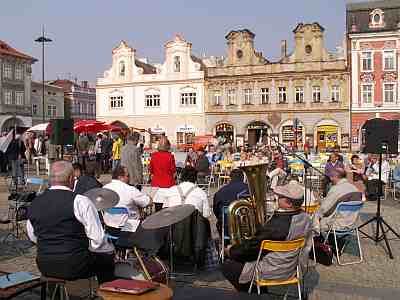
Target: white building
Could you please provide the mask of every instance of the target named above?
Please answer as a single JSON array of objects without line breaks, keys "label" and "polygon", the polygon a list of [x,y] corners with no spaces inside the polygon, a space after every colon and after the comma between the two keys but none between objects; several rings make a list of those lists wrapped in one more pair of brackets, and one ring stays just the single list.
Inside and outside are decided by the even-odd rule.
[{"label": "white building", "polygon": [[97,119],[109,122],[121,122],[130,127],[146,129],[147,133],[146,145],[152,144],[158,140],[161,135],[166,135],[173,145],[189,143],[194,135],[204,135],[205,122],[204,111],[204,72],[201,60],[192,55],[191,51],[192,45],[177,34],[173,40],[168,42],[164,45],[165,53],[165,60],[163,64],[149,65],[145,59],[139,59],[136,55],[136,50],[130,47],[123,40],[112,52],[112,67],[104,73],[103,78],[98,78],[96,89],[96,111]]}]

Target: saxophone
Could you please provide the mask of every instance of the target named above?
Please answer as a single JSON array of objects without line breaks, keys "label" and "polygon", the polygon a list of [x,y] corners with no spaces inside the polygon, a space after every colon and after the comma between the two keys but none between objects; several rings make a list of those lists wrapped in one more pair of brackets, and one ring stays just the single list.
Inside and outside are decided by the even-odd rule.
[{"label": "saxophone", "polygon": [[267,164],[256,164],[258,165],[253,165],[238,167],[245,172],[249,187],[250,197],[238,200],[231,203],[228,208],[228,222],[231,244],[239,244],[244,240],[254,237],[256,230],[256,226],[264,224],[266,220],[266,210],[265,206],[266,196],[266,180]]}]

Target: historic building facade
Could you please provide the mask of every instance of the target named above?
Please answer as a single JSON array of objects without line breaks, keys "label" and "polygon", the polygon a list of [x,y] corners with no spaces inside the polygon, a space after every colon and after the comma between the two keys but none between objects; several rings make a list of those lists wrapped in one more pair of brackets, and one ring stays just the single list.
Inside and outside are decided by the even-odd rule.
[{"label": "historic building facade", "polygon": [[48,84],[54,86],[62,88],[64,92],[64,116],[67,118],[71,118],[77,120],[96,119],[96,88],[89,86],[88,81],[81,81],[79,84],[77,80],[73,81],[65,79],[58,79],[53,81],[48,82]]},{"label": "historic building facade", "polygon": [[351,4],[347,5],[347,24],[349,56],[351,63],[352,125],[352,143],[357,150],[362,143],[363,124],[369,119],[378,117],[391,120],[400,120],[400,66],[399,62],[400,56],[400,1],[389,0]]},{"label": "historic building facade", "polygon": [[282,52],[280,61],[271,62],[253,47],[255,34],[248,30],[232,31],[226,35],[227,45],[227,56],[221,59],[207,60],[205,109],[207,134],[212,134],[230,141],[235,145],[249,144],[253,145],[259,142],[270,142],[268,135],[275,136],[281,143],[296,145],[300,148],[307,139],[313,147],[317,146],[321,149],[329,148],[338,145],[347,149],[349,144],[349,75],[343,50],[336,53],[329,53],[324,46],[324,28],[317,23],[307,24],[300,23],[294,30],[294,48],[292,54],[287,54],[286,41],[282,41]]},{"label": "historic building facade", "polygon": [[[44,89],[44,110],[45,122],[47,122],[51,119],[60,119],[64,118],[64,92],[62,88],[53,85],[45,84]],[[42,82],[32,81],[31,89],[32,119],[32,126],[43,122],[43,86]]]},{"label": "historic building facade", "polygon": [[32,123],[31,102],[31,65],[37,60],[17,50],[0,40],[0,131],[7,131],[12,128],[17,127],[17,132],[25,129],[31,127]]},{"label": "historic building facade", "polygon": [[163,64],[148,64],[147,60],[138,58],[136,54],[136,50],[130,47],[123,41],[112,52],[112,67],[104,73],[104,77],[97,80],[96,92],[97,108],[97,119],[112,122],[117,121],[129,127],[144,129],[146,133],[146,144],[152,146],[162,134],[168,136],[172,144],[191,144],[194,135],[203,135],[205,126],[203,97],[204,91],[204,74],[202,62],[191,53],[192,45],[177,34],[174,39],[166,43],[164,47],[165,53],[165,60]]}]

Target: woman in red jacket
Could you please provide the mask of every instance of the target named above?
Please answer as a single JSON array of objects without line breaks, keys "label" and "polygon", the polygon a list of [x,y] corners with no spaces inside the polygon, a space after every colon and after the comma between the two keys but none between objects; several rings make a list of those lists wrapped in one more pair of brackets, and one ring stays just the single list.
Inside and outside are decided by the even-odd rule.
[{"label": "woman in red jacket", "polygon": [[149,168],[150,173],[152,177],[151,180],[151,186],[156,189],[155,195],[153,201],[155,204],[157,211],[161,209],[164,202],[166,198],[167,192],[169,188],[176,185],[175,179],[176,167],[174,156],[169,152],[170,148],[170,143],[167,138],[164,136],[160,139],[158,147],[158,151],[153,153],[151,157]]}]

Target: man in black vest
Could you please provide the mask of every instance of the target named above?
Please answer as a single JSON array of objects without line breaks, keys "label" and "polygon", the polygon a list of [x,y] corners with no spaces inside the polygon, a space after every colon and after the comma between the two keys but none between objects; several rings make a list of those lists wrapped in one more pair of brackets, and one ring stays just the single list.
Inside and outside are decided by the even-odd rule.
[{"label": "man in black vest", "polygon": [[71,163],[66,161],[57,161],[52,164],[50,170],[50,178],[51,188],[35,198],[28,212],[27,232],[31,240],[37,244],[37,265],[42,274],[48,277],[54,277],[69,280],[73,280],[90,277],[96,275],[99,283],[110,281],[114,279],[114,248],[106,239],[97,211],[93,203],[86,197],[82,195],[74,195],[71,189],[74,183],[73,168]]}]

